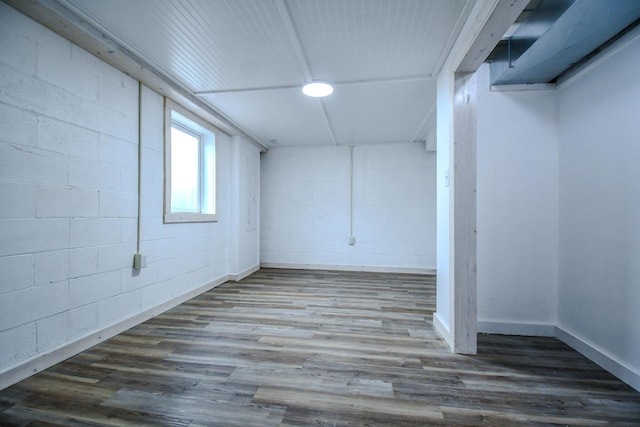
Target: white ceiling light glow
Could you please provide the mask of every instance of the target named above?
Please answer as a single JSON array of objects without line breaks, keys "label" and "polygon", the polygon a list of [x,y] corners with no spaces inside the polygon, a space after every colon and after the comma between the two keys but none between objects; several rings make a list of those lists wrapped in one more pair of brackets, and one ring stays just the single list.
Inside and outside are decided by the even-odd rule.
[{"label": "white ceiling light glow", "polygon": [[333,93],[333,87],[329,83],[322,81],[312,81],[305,84],[302,89],[303,93],[308,96],[313,97],[325,97]]}]

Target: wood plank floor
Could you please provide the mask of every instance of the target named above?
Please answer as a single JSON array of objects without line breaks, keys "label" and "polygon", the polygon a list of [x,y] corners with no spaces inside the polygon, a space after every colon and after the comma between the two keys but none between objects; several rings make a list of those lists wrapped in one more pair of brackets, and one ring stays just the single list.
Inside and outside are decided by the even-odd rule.
[{"label": "wood plank floor", "polygon": [[479,354],[475,357],[451,354],[433,330],[432,319],[435,303],[435,278],[431,276],[281,270],[265,269],[238,283],[228,283],[202,295],[0,393],[0,426],[170,425],[175,426],[293,426],[560,425],[640,425],[640,394],[555,339],[479,335]]}]

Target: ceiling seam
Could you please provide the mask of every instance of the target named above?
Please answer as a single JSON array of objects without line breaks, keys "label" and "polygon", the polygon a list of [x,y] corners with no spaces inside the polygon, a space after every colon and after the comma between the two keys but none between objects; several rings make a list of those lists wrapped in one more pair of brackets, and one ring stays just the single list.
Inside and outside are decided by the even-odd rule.
[{"label": "ceiling seam", "polygon": [[[303,46],[296,28],[288,6],[285,0],[274,0],[275,5],[280,16],[286,31],[304,75],[306,82],[313,80],[313,78],[304,50]],[[339,145],[337,141],[333,127],[331,123],[324,104],[321,99],[319,105],[320,105],[323,118],[331,139],[334,145]]]},{"label": "ceiling seam", "polygon": [[427,121],[432,115],[435,109],[436,103],[437,102],[433,102],[415,132],[413,136],[410,140],[411,143],[416,142],[419,134],[420,132],[423,128]]},{"label": "ceiling seam", "polygon": [[[395,83],[416,82],[430,80],[434,77],[430,75],[415,75],[417,76],[396,77],[373,79],[367,79],[344,81],[331,82],[331,86],[346,86],[363,85],[378,84]],[[276,90],[299,88],[301,84],[295,85],[283,85],[275,86],[253,87],[242,88],[222,89],[216,89],[197,91],[193,93],[197,96],[230,93]]]},{"label": "ceiling seam", "polygon": [[254,92],[267,91],[292,89],[301,87],[300,83],[295,85],[282,85],[276,86],[254,87],[243,88],[229,89],[224,89],[216,90],[217,89],[197,91],[193,95],[200,96],[213,95],[220,94],[233,93]]},{"label": "ceiling seam", "polygon": [[313,79],[304,50],[294,23],[289,10],[288,6],[284,0],[275,0],[274,2],[282,21],[288,36],[304,75],[305,81],[309,81]]}]

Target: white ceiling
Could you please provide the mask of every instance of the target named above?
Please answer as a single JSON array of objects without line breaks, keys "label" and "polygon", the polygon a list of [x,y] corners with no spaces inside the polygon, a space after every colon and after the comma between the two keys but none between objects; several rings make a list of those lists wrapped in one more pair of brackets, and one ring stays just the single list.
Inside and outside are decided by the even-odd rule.
[{"label": "white ceiling", "polygon": [[[390,143],[424,140],[433,133],[435,126],[435,79],[474,4],[470,0],[119,0],[61,0],[69,7],[217,111],[265,146],[284,145]],[[334,94],[321,100],[305,97],[301,91],[302,83],[312,79],[327,80],[335,84]]]}]

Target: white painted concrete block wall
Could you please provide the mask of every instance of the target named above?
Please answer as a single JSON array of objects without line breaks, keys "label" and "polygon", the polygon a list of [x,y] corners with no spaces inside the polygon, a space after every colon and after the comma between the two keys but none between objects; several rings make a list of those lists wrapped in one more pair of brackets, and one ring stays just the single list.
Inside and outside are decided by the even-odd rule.
[{"label": "white painted concrete block wall", "polygon": [[230,229],[229,272],[236,277],[242,277],[258,268],[260,264],[260,247],[254,243],[259,241],[260,229],[260,150],[254,145],[241,136],[236,136],[231,139],[231,163],[236,166],[232,171],[231,190],[235,196],[231,205],[230,218],[231,222]]},{"label": "white painted concrete block wall", "polygon": [[287,147],[272,148],[262,158],[261,263],[268,264],[326,267],[435,270],[435,153],[427,153],[423,144],[377,145],[356,146],[354,150],[354,212],[353,221],[355,245],[349,246],[349,219],[350,159],[349,146]]},{"label": "white painted concrete block wall", "polygon": [[555,91],[489,92],[489,65],[483,65],[478,72],[477,152],[477,296],[479,321],[513,324],[553,325],[556,321],[558,274],[558,144],[557,113]]},{"label": "white painted concrete block wall", "polygon": [[560,144],[560,259],[559,326],[579,339],[602,351],[617,362],[636,374],[627,375],[628,381],[635,376],[635,388],[640,389],[640,118],[640,83],[637,78],[640,67],[640,35],[608,57],[600,64],[581,75],[559,91]]},{"label": "white painted concrete block wall", "polygon": [[218,198],[220,211],[220,220],[216,223],[191,223],[163,224],[163,132],[163,98],[151,90],[144,88],[142,96],[142,154],[141,169],[142,173],[141,226],[141,252],[147,255],[148,267],[141,270],[139,275],[132,275],[130,271],[122,278],[126,287],[141,290],[141,305],[143,309],[152,307],[163,301],[183,294],[192,289],[195,283],[201,285],[226,275],[228,271],[230,176],[231,172],[229,138],[221,133],[216,139],[216,144],[218,159]]},{"label": "white painted concrete block wall", "polygon": [[[163,224],[163,98],[145,87],[142,96],[142,148],[141,251],[148,256],[148,266],[137,273],[132,270],[132,256],[136,250],[137,194],[138,83],[0,2],[0,211],[0,372],[166,302],[213,281],[227,277],[229,262],[229,226],[231,162],[229,138],[223,135],[218,138],[219,194],[220,222],[204,224]],[[254,251],[258,246],[257,236],[254,240]]]},{"label": "white painted concrete block wall", "polygon": [[[113,310],[131,307],[131,303],[123,304],[122,272],[135,248],[135,220],[137,200],[137,83],[3,4],[0,13],[0,114],[2,131],[0,135],[0,187],[4,197],[0,227],[0,256],[3,273],[0,278],[0,370],[61,345],[114,321]],[[99,256],[104,248],[119,246],[129,256],[118,265],[105,265]]]}]

